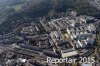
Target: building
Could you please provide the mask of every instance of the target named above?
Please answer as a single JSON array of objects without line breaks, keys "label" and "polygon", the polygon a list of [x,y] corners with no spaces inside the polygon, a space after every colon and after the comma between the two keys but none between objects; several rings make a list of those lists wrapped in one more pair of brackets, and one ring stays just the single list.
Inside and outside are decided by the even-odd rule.
[{"label": "building", "polygon": [[61,54],[62,58],[73,57],[78,55],[78,52],[74,49],[73,48],[71,49],[61,50]]}]

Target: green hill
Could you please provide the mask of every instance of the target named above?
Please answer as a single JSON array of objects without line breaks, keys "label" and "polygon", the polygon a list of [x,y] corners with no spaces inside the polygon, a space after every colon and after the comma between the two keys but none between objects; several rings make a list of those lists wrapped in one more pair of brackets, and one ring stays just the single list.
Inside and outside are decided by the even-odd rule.
[{"label": "green hill", "polygon": [[[0,25],[0,34],[5,33],[6,33],[10,32],[16,28],[20,25],[24,23],[28,23],[32,20],[29,19],[32,19],[34,21],[35,18],[41,17],[54,16],[56,17],[57,15],[61,16],[60,14],[64,13],[62,14],[64,14],[69,11],[72,10],[74,10],[78,12],[78,14],[93,16],[100,19],[100,15],[98,14],[100,14],[99,10],[91,5],[85,0],[29,0],[31,1],[27,0],[29,1],[25,0],[28,2],[24,3],[22,4],[24,4],[22,8],[20,8],[21,10],[18,12],[14,11],[13,7],[12,9],[8,10],[9,12],[5,15],[9,15],[8,16]],[[19,8],[19,6],[15,6],[14,8],[16,9],[20,9]],[[5,13],[3,13],[3,9],[2,12],[0,14],[4,14],[5,14]],[[5,12],[7,11],[4,11]]]}]

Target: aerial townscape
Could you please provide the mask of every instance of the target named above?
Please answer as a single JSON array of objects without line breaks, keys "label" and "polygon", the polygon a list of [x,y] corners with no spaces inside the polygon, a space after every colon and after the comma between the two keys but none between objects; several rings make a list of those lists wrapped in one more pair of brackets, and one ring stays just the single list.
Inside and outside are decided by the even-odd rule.
[{"label": "aerial townscape", "polygon": [[5,1],[0,0],[0,66],[100,66],[100,19],[100,1],[98,0],[3,0]]},{"label": "aerial townscape", "polygon": [[[80,56],[81,57],[89,57],[94,56],[99,57],[100,55],[100,53],[94,54],[98,51],[96,51],[97,41],[97,37],[96,39],[97,33],[97,25],[99,22],[99,20],[94,17],[90,16],[82,15],[77,16],[77,14],[75,11],[71,11],[69,14],[69,16],[58,18],[60,19],[51,19],[51,20],[47,22],[48,21],[44,18],[39,18],[39,23],[37,24],[33,22],[29,25],[25,27],[21,27],[23,28],[20,30],[18,29],[11,33],[3,35],[0,36],[0,44],[1,42],[0,49],[0,64],[2,64],[1,66],[36,66],[54,66],[47,63],[47,57],[56,58],[70,58],[74,59],[75,58],[78,62]],[[75,63],[76,66],[79,63]],[[71,66],[71,64],[67,64],[70,66]],[[100,52],[99,50],[98,52]],[[93,64],[95,64],[94,62]]]}]

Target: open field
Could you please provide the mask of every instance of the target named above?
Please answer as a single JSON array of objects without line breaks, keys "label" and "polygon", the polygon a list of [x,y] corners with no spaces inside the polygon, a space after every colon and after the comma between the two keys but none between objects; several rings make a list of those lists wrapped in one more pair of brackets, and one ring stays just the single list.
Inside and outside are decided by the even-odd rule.
[{"label": "open field", "polygon": [[13,6],[12,6],[16,11],[20,10],[22,5],[15,5]]}]

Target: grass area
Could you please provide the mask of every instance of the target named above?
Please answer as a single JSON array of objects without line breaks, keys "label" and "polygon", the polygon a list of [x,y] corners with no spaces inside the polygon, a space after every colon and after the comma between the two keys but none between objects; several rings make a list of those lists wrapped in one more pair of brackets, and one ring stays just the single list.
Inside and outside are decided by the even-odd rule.
[{"label": "grass area", "polygon": [[11,6],[17,11],[21,9],[21,5],[14,5],[16,6]]}]

